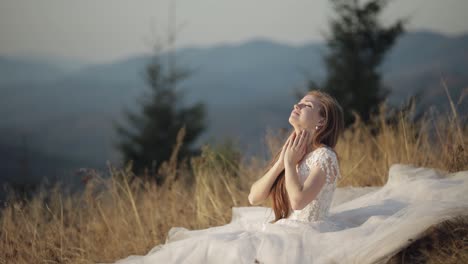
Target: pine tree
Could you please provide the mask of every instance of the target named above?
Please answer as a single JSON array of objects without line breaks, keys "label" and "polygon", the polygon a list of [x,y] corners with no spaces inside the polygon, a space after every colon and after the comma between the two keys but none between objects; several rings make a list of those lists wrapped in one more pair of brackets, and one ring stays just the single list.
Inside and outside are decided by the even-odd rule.
[{"label": "pine tree", "polygon": [[[122,138],[117,147],[123,155],[124,164],[132,163],[132,169],[136,176],[143,175],[156,178],[158,183],[162,183],[164,176],[175,177],[171,175],[165,175],[159,172],[160,167],[165,171],[163,167],[174,167],[174,161],[179,161],[200,153],[200,150],[191,148],[194,142],[205,129],[205,107],[201,102],[185,108],[182,103],[182,94],[176,90],[177,84],[191,76],[189,70],[176,66],[175,43],[178,30],[176,23],[176,7],[175,2],[170,2],[169,21],[167,35],[167,63],[163,66],[161,53],[163,47],[158,40],[155,46],[155,54],[146,69],[145,76],[152,92],[145,98],[146,102],[142,102],[142,112],[138,115],[129,111],[125,112],[129,122],[133,125],[133,129],[128,129],[116,123],[115,127]],[[161,167],[163,162],[169,162],[165,166]]]},{"label": "pine tree", "polygon": [[354,122],[353,110],[359,115],[363,122],[368,122],[373,114],[377,114],[379,105],[389,95],[389,89],[383,86],[378,68],[383,59],[385,54],[391,47],[404,30],[403,26],[404,22],[399,20],[389,27],[381,26],[377,17],[389,0],[375,0],[369,1],[361,6],[358,0],[331,0],[338,18],[330,21],[331,34],[327,39],[327,46],[329,51],[325,58],[327,77],[322,87],[310,80],[308,89],[322,89],[335,97],[344,109],[346,127]]},{"label": "pine tree", "polygon": [[137,175],[141,175],[147,169],[148,175],[155,176],[159,183],[163,180],[158,174],[158,169],[163,161],[168,161],[176,143],[177,134],[184,128],[185,134],[182,145],[178,151],[180,160],[200,152],[189,147],[194,141],[203,131],[205,127],[204,123],[205,109],[203,104],[199,103],[185,108],[181,106],[181,94],[175,90],[176,84],[185,79],[189,76],[189,72],[171,67],[164,69],[159,57],[155,56],[150,64],[146,67],[146,78],[151,89],[151,94],[143,104],[141,116],[127,110],[126,115],[129,122],[133,125],[133,129],[128,129],[116,123],[117,132],[122,136],[122,140],[117,144],[117,148],[122,152],[125,164],[131,161],[133,172]]}]

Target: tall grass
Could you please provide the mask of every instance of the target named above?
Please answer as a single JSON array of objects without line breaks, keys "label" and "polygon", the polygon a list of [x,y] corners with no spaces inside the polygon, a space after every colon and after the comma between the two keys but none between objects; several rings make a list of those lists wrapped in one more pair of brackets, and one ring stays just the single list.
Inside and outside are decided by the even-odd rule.
[{"label": "tall grass", "polygon": [[[132,254],[145,254],[154,246],[164,242],[168,230],[175,225],[195,229],[224,224],[230,220],[231,206],[248,206],[247,197],[251,183],[261,175],[266,161],[256,158],[235,164],[209,146],[204,146],[201,156],[190,159],[191,167],[177,164],[176,154],[184,136],[181,131],[172,158],[163,165],[161,171],[168,178],[160,187],[152,181],[132,174],[130,164],[125,168],[115,168],[109,164],[106,175],[91,170],[88,174],[86,185],[82,193],[66,193],[58,186],[51,190],[43,191],[28,201],[12,197],[1,210],[0,221],[0,263],[80,263],[111,262]],[[419,122],[412,122],[407,112],[398,114],[395,122],[388,124],[385,106],[371,124],[366,125],[358,120],[344,134],[337,147],[343,177],[337,186],[380,186],[386,183],[389,167],[394,163],[409,163],[419,166],[431,167],[448,172],[468,169],[468,152],[467,148],[468,130],[464,117],[459,117],[454,102],[450,114],[435,116],[427,115]],[[466,230],[467,217],[444,229],[446,237],[455,236],[460,229]],[[269,136],[268,141],[273,151],[280,147],[282,138]],[[452,246],[463,258],[467,258],[466,245],[461,247]],[[406,258],[400,254],[394,258],[392,263],[402,263]],[[444,263],[448,259],[433,257],[433,263]],[[419,248],[404,252],[434,252]]]}]

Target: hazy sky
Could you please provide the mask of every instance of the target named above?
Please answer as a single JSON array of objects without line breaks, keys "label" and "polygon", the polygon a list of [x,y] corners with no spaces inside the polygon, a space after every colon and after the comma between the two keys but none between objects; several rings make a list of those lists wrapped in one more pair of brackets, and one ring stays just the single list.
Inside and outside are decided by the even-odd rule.
[{"label": "hazy sky", "polygon": [[[167,27],[170,0],[0,0],[0,55],[39,55],[75,58],[89,62],[107,62],[138,54],[151,52],[156,35],[162,36]],[[333,14],[328,0],[177,0],[176,4],[177,10],[177,19],[180,31],[177,40],[177,47],[196,46],[209,46],[222,43],[239,43],[255,38],[262,37],[285,43],[296,44],[322,40],[322,32],[327,30],[327,19]],[[387,6],[383,15],[384,21],[391,21],[401,16],[411,15],[412,19],[409,25],[410,30],[425,29],[452,34],[468,33],[468,0],[395,0]]]}]

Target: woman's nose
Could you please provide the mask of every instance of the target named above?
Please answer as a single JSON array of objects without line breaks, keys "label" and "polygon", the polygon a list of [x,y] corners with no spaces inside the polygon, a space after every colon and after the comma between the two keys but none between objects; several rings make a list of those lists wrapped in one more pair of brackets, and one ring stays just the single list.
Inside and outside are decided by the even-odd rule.
[{"label": "woman's nose", "polygon": [[300,110],[300,108],[298,104],[294,104],[294,109],[296,110]]}]

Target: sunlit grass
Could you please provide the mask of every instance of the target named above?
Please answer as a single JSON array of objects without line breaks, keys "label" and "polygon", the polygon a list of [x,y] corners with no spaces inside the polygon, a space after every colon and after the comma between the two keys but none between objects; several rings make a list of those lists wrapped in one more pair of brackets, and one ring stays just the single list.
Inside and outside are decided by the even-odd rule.
[{"label": "sunlit grass", "polygon": [[[156,245],[164,242],[169,229],[174,226],[196,229],[225,224],[231,219],[231,206],[248,206],[247,197],[251,183],[261,175],[267,162],[258,158],[240,162],[227,159],[213,147],[204,146],[202,155],[191,160],[191,166],[180,166],[175,158],[183,136],[182,131],[173,158],[163,165],[161,171],[168,178],[162,186],[157,186],[154,182],[132,174],[130,165],[125,168],[115,168],[109,164],[106,176],[91,170],[83,193],[67,194],[58,187],[42,192],[27,202],[17,198],[11,198],[1,211],[0,263],[80,263],[111,262],[132,254],[143,255]],[[372,124],[364,125],[359,120],[345,132],[337,147],[343,177],[337,186],[382,186],[387,180],[389,167],[395,163],[409,163],[419,166],[431,167],[447,172],[468,170],[468,129],[464,117],[458,116],[455,105],[449,114],[435,116],[427,115],[418,123],[411,122],[407,114],[399,114],[394,124],[385,123],[385,107]],[[466,242],[467,216],[441,227],[428,230],[429,237],[438,230],[444,235],[433,235],[430,239],[451,242],[442,249],[414,245],[393,258],[391,263],[403,263],[411,257],[423,255],[433,263],[457,263],[453,256],[464,261],[468,259]],[[268,136],[267,141],[272,150],[278,149],[282,138]],[[452,262],[448,260],[450,254]]]}]

